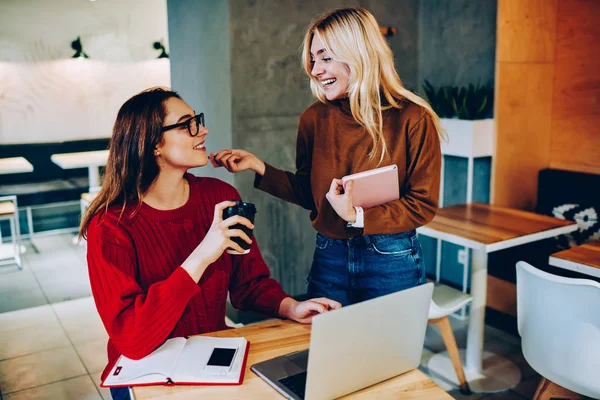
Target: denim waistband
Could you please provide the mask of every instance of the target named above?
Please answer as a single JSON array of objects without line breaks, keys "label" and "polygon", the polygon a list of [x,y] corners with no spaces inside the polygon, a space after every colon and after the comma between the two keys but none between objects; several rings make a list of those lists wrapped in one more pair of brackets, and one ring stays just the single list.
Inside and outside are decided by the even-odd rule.
[{"label": "denim waistband", "polygon": [[381,234],[363,235],[357,236],[347,239],[334,239],[327,236],[321,233],[317,232],[317,236],[319,236],[323,239],[330,241],[330,243],[349,244],[357,244],[363,242],[369,244],[383,238],[394,238],[398,239],[409,238],[416,236],[416,230],[410,230],[404,232],[389,234]]}]

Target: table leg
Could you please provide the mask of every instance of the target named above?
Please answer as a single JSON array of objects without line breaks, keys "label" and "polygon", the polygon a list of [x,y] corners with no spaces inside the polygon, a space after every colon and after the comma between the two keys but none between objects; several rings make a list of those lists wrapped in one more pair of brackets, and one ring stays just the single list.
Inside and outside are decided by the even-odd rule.
[{"label": "table leg", "polygon": [[470,319],[467,334],[466,368],[476,373],[480,373],[482,368],[482,359],[484,335],[485,312],[487,293],[487,253],[482,249],[474,249],[472,252],[471,277],[471,289],[472,301],[470,305]]},{"label": "table leg", "polygon": [[89,190],[91,194],[100,190],[100,178],[99,167],[95,166],[89,166],[88,168],[89,182]]},{"label": "table leg", "polygon": [[[507,390],[516,386],[521,381],[521,373],[518,367],[508,359],[483,350],[484,340],[485,312],[487,293],[487,254],[484,249],[472,249],[471,276],[471,289],[472,301],[470,305],[466,350],[460,350],[461,357],[465,366],[465,374],[471,390],[477,393],[492,393]],[[457,378],[447,352],[437,354],[430,359],[428,367],[434,381],[439,377],[458,386]],[[443,387],[443,382],[439,382]]]}]

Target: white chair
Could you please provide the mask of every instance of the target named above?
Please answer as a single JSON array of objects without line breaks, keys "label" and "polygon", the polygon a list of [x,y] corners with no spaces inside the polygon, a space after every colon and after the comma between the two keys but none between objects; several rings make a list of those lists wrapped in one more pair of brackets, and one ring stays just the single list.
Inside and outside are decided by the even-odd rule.
[{"label": "white chair", "polygon": [[[15,195],[11,195],[9,196],[4,196],[0,197],[0,221],[7,220],[10,222],[10,226],[12,243],[12,252],[8,259],[13,261],[8,261],[4,259],[0,261],[0,265],[6,265],[15,263],[19,269],[22,269],[21,252],[21,247],[17,199]],[[0,233],[0,249],[2,246],[2,237]]]},{"label": "white chair", "polygon": [[537,269],[525,262],[517,262],[517,309],[518,329],[521,337],[523,355],[532,368],[543,377],[533,399],[567,398],[572,399],[584,396],[600,399],[600,284],[592,280],[568,278],[553,275]]},{"label": "white chair", "polygon": [[463,367],[453,331],[449,321],[448,316],[460,309],[471,301],[472,297],[467,294],[440,283],[434,282],[434,289],[429,311],[428,323],[439,327],[441,335],[456,373],[461,393],[466,394],[470,394],[470,389],[466,379]]},{"label": "white chair", "polygon": [[82,218],[85,213],[85,212],[90,204],[94,199],[96,197],[97,193],[82,193],[80,199],[80,204],[81,216]]},{"label": "white chair", "polygon": [[[92,192],[90,193],[82,193],[80,197],[80,211],[81,215],[80,218],[83,218],[84,214],[91,203],[95,198],[98,192]],[[72,240],[72,244],[83,246],[85,243],[85,239],[79,240],[79,236],[75,235]]]}]

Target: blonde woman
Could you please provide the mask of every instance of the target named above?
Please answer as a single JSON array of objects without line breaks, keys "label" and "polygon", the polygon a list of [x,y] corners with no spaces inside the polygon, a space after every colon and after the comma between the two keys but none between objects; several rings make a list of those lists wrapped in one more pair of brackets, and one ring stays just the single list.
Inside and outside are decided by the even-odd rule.
[{"label": "blonde woman", "polygon": [[[308,279],[308,295],[313,296],[327,296],[345,305],[356,303],[424,283],[425,275],[421,248],[414,229],[429,222],[436,213],[439,190],[441,161],[439,137],[443,135],[438,118],[426,101],[404,88],[394,65],[392,51],[380,32],[378,24],[373,15],[363,8],[345,8],[331,11],[318,17],[307,29],[303,47],[303,66],[310,79],[311,90],[318,100],[300,115],[297,143],[296,173],[279,170],[245,150],[223,150],[210,155],[214,167],[223,166],[233,173],[249,169],[256,173],[255,187],[311,211],[310,217],[317,234],[313,264]],[[364,210],[352,204],[352,182],[342,191],[342,176],[392,164],[399,166],[400,199]]]}]

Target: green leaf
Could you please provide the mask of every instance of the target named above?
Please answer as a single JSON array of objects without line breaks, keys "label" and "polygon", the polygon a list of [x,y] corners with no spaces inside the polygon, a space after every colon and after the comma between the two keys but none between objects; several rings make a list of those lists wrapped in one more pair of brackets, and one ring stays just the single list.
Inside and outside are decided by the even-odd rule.
[{"label": "green leaf", "polygon": [[461,87],[449,85],[444,85],[437,87],[433,86],[428,80],[424,80],[422,87],[425,94],[435,112],[441,117],[451,118],[455,116],[462,119],[477,119],[486,118],[490,113],[493,107],[493,89],[488,86],[482,86],[480,78],[475,84],[471,84]]},{"label": "green leaf", "polygon": [[469,116],[470,116],[467,105],[467,97],[466,95],[463,99],[462,109],[463,111],[463,119],[470,119]]},{"label": "green leaf", "polygon": [[483,112],[486,107],[487,103],[487,95],[486,98],[485,96],[481,105],[478,109],[476,113],[476,116],[480,116]]}]

